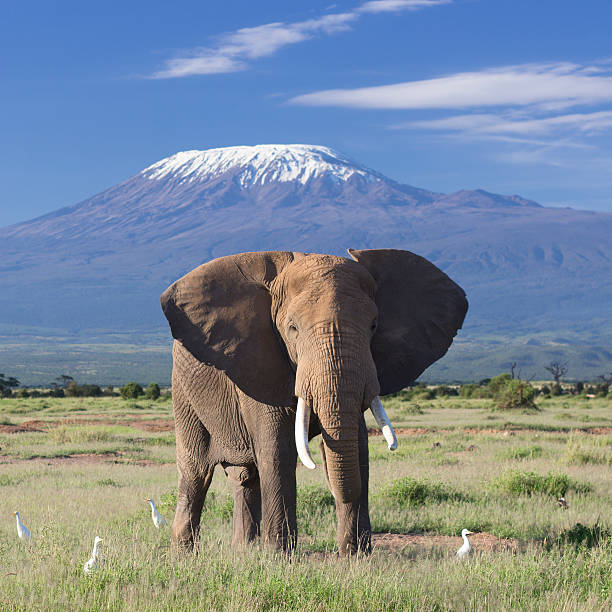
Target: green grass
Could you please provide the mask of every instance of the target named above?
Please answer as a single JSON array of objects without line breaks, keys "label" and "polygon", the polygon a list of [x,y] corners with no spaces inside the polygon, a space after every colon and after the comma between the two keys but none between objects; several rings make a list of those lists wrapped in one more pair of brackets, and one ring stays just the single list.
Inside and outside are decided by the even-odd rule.
[{"label": "green grass", "polygon": [[[400,437],[397,451],[390,453],[381,435],[370,437],[370,513],[374,531],[449,536],[449,546],[376,548],[370,557],[344,561],[335,556],[335,508],[320,468],[312,471],[297,467],[299,548],[291,561],[258,547],[232,550],[232,490],[221,469],[216,471],[203,513],[199,554],[174,556],[169,551],[169,530],[155,530],[145,498],[154,497],[161,513],[171,522],[176,505],[176,474],[173,431],[151,431],[147,423],[167,423],[172,414],[169,400],[126,402],[118,398],[30,399],[0,400],[0,423],[19,425],[32,420],[38,432],[0,433],[0,610],[291,610],[607,610],[612,606],[612,482],[611,473],[612,434],[608,431],[612,407],[609,401],[565,398],[537,401],[543,410],[533,414],[504,414],[492,420],[488,400],[467,400],[455,397],[409,402],[398,398],[384,401],[394,425],[417,431]],[[518,540],[517,550],[499,553],[479,548],[469,563],[457,563],[453,557],[463,528]],[[95,576],[83,576],[82,565],[89,558],[95,534],[103,537],[104,566]],[[12,510],[19,510],[34,539],[31,548],[17,539]],[[322,465],[317,442],[310,447],[317,464]],[[555,500],[564,494],[570,507],[564,511]]]}]

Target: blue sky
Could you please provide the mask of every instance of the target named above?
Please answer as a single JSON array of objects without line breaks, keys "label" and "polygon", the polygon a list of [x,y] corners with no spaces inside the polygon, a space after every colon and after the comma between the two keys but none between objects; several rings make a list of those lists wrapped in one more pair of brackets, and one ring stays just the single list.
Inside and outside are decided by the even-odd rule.
[{"label": "blue sky", "polygon": [[4,7],[0,30],[2,93],[0,97],[0,226],[22,221],[77,202],[121,181],[157,160],[181,150],[264,143],[306,143],[330,146],[399,181],[444,193],[471,187],[527,197],[543,204],[612,211],[612,3],[608,0],[571,1],[565,0],[391,0],[291,3],[275,0],[207,2],[198,1],[48,2],[23,0]]}]

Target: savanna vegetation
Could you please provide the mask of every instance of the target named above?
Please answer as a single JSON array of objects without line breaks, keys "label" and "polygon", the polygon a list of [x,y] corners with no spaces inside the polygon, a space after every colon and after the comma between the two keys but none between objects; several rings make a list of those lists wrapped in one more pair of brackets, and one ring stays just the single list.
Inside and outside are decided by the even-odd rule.
[{"label": "savanna vegetation", "polygon": [[[15,397],[0,400],[0,608],[4,610],[185,610],[208,609],[231,610],[608,610],[612,604],[612,397],[590,397],[563,384],[563,396],[540,392],[542,385],[532,384],[531,405],[500,405],[500,389],[511,397],[528,395],[507,377],[469,386],[416,387],[385,399],[385,407],[400,436],[398,450],[390,454],[380,434],[370,438],[371,486],[370,493],[372,525],[376,534],[373,555],[343,561],[334,554],[335,528],[334,505],[320,468],[311,472],[298,466],[298,523],[301,542],[291,560],[258,548],[231,550],[232,493],[221,468],[216,471],[204,511],[201,541],[195,555],[173,555],[169,549],[169,529],[155,530],[146,498],[154,498],[161,513],[171,522],[176,502],[176,473],[170,397],[158,389],[141,389],[134,398],[102,394],[98,397]],[[91,576],[82,574],[96,535],[102,537],[103,565]],[[473,531],[474,556],[465,563],[454,560],[463,527]],[[13,513],[16,509],[33,534],[31,546],[17,538]],[[315,461],[321,465],[316,440],[310,443]],[[559,504],[558,497],[566,499],[567,509]]]}]

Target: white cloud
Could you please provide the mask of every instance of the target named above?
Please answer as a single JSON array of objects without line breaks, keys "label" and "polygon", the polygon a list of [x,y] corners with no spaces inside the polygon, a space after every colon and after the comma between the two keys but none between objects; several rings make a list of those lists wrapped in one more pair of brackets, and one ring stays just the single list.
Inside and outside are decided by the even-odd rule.
[{"label": "white cloud", "polygon": [[418,10],[438,5],[448,4],[452,3],[452,0],[374,0],[367,2],[357,8],[357,12],[368,13],[397,12],[405,10]]},{"label": "white cloud", "polygon": [[456,115],[440,119],[414,121],[393,126],[398,129],[411,128],[433,130],[466,132],[474,134],[488,134],[493,135],[512,134],[523,135],[540,134],[544,135],[556,132],[563,129],[574,130],[586,134],[591,134],[612,129],[612,111],[600,111],[591,113],[577,113],[550,117],[519,120],[514,120],[493,114]]},{"label": "white cloud", "polygon": [[163,68],[154,73],[151,77],[160,79],[233,72],[248,68],[246,61],[273,55],[284,47],[304,41],[321,34],[329,35],[350,29],[351,24],[367,13],[397,12],[407,10],[418,10],[437,5],[450,3],[454,0],[377,0],[362,4],[353,11],[328,14],[316,18],[294,23],[276,22],[230,32],[220,36],[214,46],[197,48],[189,52],[186,57],[179,57],[167,60]]},{"label": "white cloud", "polygon": [[474,72],[466,72],[438,78],[365,88],[328,90],[301,95],[291,99],[291,103],[312,106],[336,106],[354,108],[383,109],[472,108],[491,106],[522,106],[540,104],[558,108],[583,104],[591,104],[612,101],[612,77],[608,73],[594,72],[590,68],[568,63],[530,64],[497,68]]}]

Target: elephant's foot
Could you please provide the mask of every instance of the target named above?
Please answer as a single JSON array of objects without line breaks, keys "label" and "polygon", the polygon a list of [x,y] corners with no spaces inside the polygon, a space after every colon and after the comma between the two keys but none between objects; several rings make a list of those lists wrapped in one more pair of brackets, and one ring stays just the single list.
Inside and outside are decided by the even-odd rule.
[{"label": "elephant's foot", "polygon": [[367,514],[363,517],[359,517],[359,504],[355,502],[343,503],[336,502],[336,512],[338,521],[337,540],[338,550],[341,557],[345,557],[360,554],[369,554],[371,551],[371,533],[369,517]]}]

